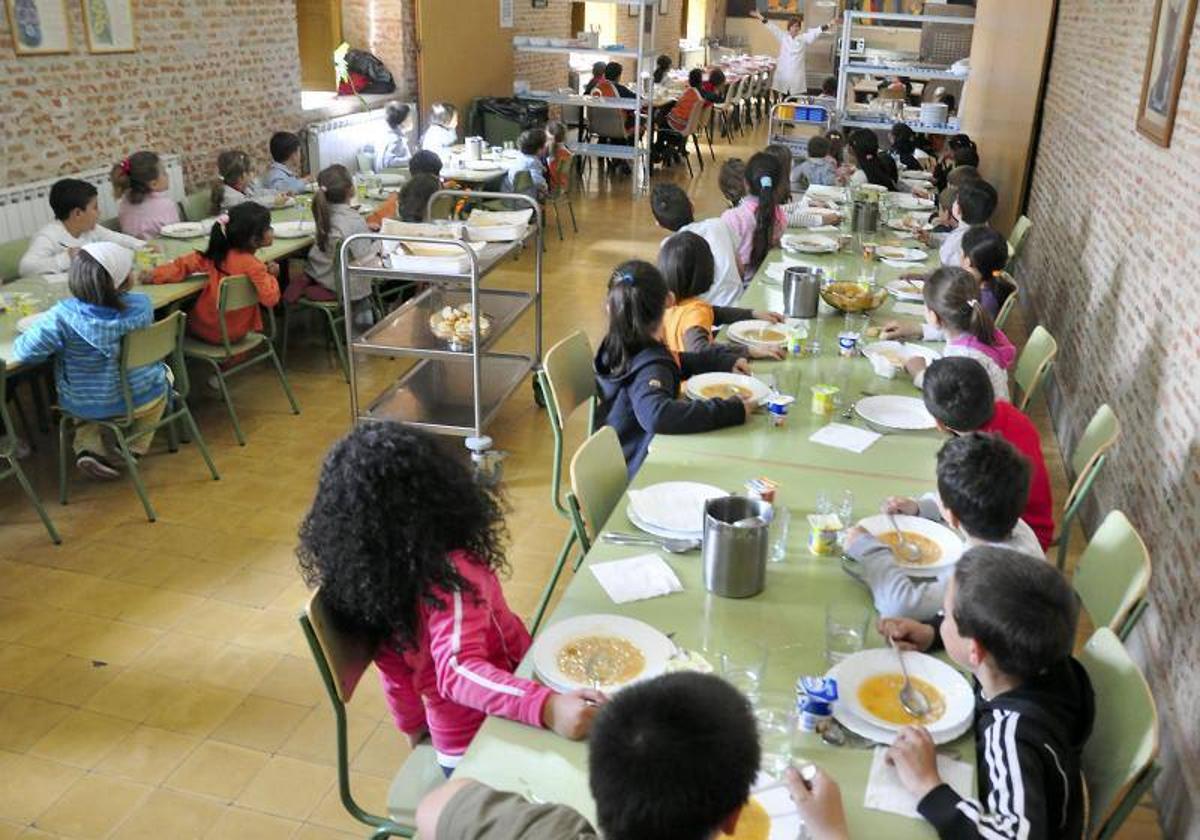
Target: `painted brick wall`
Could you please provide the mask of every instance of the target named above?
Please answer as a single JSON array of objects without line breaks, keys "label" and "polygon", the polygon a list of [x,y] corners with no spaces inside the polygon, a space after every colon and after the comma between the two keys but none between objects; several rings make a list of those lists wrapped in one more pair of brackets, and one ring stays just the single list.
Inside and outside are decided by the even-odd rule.
[{"label": "painted brick wall", "polygon": [[1200,375],[1200,288],[1193,275],[1200,258],[1200,241],[1194,233],[1200,217],[1195,197],[1200,181],[1200,36],[1193,32],[1172,146],[1164,150],[1136,132],[1135,123],[1154,0],[1060,0],[1059,16],[1028,212],[1034,224],[1019,276],[1031,294],[1034,312],[1061,344],[1051,400],[1060,441],[1068,452],[1097,405],[1108,401],[1122,418],[1123,436],[1096,488],[1096,514],[1122,508],[1145,537],[1153,558],[1152,607],[1134,637],[1134,654],[1143,658],[1164,725],[1164,776],[1158,790],[1168,837],[1200,837],[1200,825],[1188,817],[1200,799],[1200,568],[1195,556],[1200,540]]},{"label": "painted brick wall", "polygon": [[290,0],[133,0],[138,48],[137,53],[102,56],[87,54],[79,3],[65,3],[72,26],[73,53],[58,56],[16,57],[8,17],[0,14],[0,173],[0,185],[10,185],[109,164],[140,148],[181,153],[189,183],[212,177],[218,150],[240,146],[264,166],[267,139],[274,130],[301,128],[294,2]]}]

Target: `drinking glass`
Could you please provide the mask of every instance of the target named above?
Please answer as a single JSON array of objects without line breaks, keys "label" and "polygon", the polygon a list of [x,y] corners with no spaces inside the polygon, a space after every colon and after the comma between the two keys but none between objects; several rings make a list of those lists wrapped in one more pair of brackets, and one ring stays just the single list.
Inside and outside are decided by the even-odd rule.
[{"label": "drinking glass", "polygon": [[753,702],[759,698],[759,688],[767,665],[767,648],[761,643],[754,640],[728,645],[720,654],[721,676]]},{"label": "drinking glass", "polygon": [[865,637],[870,616],[870,611],[860,604],[842,603],[828,603],[826,607],[826,656],[828,663],[832,665],[863,649]]},{"label": "drinking glass", "polygon": [[838,511],[839,517],[844,525],[848,528],[854,520],[854,505],[855,501],[853,492],[848,489],[843,491]]},{"label": "drinking glass", "polygon": [[761,770],[774,778],[781,778],[792,762],[793,752],[798,744],[799,718],[794,697],[789,694],[764,694],[754,710],[761,748]]},{"label": "drinking glass", "polygon": [[853,335],[860,341],[865,335],[870,320],[868,315],[861,313],[846,313],[844,317],[844,332]]},{"label": "drinking glass", "polygon": [[790,510],[784,505],[776,503],[773,506],[772,518],[769,525],[769,534],[770,548],[769,559],[773,562],[782,562],[786,557],[787,545],[790,523]]}]

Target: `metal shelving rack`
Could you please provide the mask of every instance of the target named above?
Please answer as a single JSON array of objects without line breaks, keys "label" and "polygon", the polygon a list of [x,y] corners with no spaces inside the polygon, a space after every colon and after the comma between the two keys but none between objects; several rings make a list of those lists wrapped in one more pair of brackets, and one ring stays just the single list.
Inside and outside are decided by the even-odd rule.
[{"label": "metal shelving rack", "polygon": [[[578,96],[555,93],[543,97],[524,93],[521,97],[561,105],[573,105],[589,108],[606,108],[634,111],[634,145],[624,145],[604,142],[592,143],[569,141],[566,146],[574,155],[625,160],[634,163],[635,176],[631,179],[634,192],[648,188],[650,172],[650,129],[654,119],[649,69],[656,56],[654,47],[657,27],[656,0],[597,0],[601,2],[639,7],[636,52],[624,49],[587,48],[514,44],[514,51],[530,53],[577,54],[636,60],[635,78],[630,86],[636,96],[632,99],[617,99],[593,96]],[[643,132],[643,122],[648,130]]]},{"label": "metal shelving rack", "polygon": [[[853,61],[850,54],[853,21],[866,19],[923,24],[941,24],[974,26],[975,20],[971,17],[920,15],[846,10],[844,14],[840,49],[838,83],[838,107],[842,128],[863,128],[886,131],[896,120],[880,121],[857,119],[848,116],[848,105],[854,101],[849,77],[867,75],[899,75],[928,81],[943,80],[965,82],[968,73],[951,73],[947,67],[932,67],[920,65],[876,64],[864,61]],[[918,133],[951,135],[959,133],[961,129],[943,125],[928,125],[915,121],[901,120]]]},{"label": "metal shelving rack", "polygon": [[[428,199],[430,212],[439,198],[496,199],[527,204],[535,211],[523,239],[485,244],[478,252],[462,240],[358,233],[343,240],[340,253],[342,300],[348,300],[352,278],[365,278],[373,282],[405,280],[419,282],[427,287],[364,331],[357,331],[350,316],[345,321],[352,422],[389,420],[402,422],[438,433],[464,436],[477,459],[487,454],[492,445],[484,430],[500,407],[528,375],[540,366],[542,351],[542,221],[539,203],[526,195],[478,191],[440,190]],[[352,265],[349,252],[352,242],[363,241],[452,245],[463,250],[470,269],[455,273],[434,273]],[[359,354],[419,360],[365,406],[359,399]],[[454,350],[431,332],[428,316],[445,306],[469,303],[472,309],[472,339],[468,349]],[[530,241],[534,247],[534,287],[532,291],[484,288],[484,278],[508,258],[515,258]],[[493,351],[498,341],[532,308],[534,315],[533,347],[529,353]],[[491,332],[481,338],[479,318],[482,313],[491,320]]]}]

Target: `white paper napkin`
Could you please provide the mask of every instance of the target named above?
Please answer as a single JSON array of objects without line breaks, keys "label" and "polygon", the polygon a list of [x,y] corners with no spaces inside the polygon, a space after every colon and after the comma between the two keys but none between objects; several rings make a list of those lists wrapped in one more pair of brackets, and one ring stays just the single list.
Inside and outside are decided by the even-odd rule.
[{"label": "white paper napkin", "polygon": [[881,262],[889,266],[900,269],[910,269],[918,267],[922,265],[925,260],[900,260],[889,258],[881,258]]},{"label": "white paper napkin", "polygon": [[[917,809],[918,798],[903,787],[894,767],[888,765],[885,759],[887,748],[882,746],[875,749],[864,799],[864,807],[920,819]],[[937,764],[939,775],[955,791],[965,798],[974,796],[974,766],[938,753]]]},{"label": "white paper napkin", "polygon": [[892,312],[895,314],[903,314],[920,316],[924,316],[925,308],[923,304],[919,303],[896,302],[893,307]]},{"label": "white paper napkin", "polygon": [[883,435],[872,431],[838,423],[830,423],[819,430],[809,438],[812,442],[861,454]]},{"label": "white paper napkin", "polygon": [[594,564],[590,566],[592,572],[611,599],[617,604],[663,596],[682,591],[683,587],[675,573],[659,555],[647,554],[615,561]]}]

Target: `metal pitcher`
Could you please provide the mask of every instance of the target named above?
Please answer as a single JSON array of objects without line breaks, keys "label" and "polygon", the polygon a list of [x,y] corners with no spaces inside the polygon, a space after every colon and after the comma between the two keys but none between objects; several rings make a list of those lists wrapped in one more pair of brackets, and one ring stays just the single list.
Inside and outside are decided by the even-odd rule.
[{"label": "metal pitcher", "polygon": [[824,273],[823,269],[803,266],[791,266],[785,269],[783,279],[783,311],[788,317],[803,318],[814,318],[818,315],[819,292]]},{"label": "metal pitcher", "polygon": [[469,137],[465,139],[466,153],[466,159],[469,161],[477,161],[481,160],[484,146],[484,142],[482,138],[478,137]]},{"label": "metal pitcher", "polygon": [[739,495],[710,499],[706,504],[702,546],[702,560],[706,590],[721,597],[746,598],[759,594],[764,589],[769,543],[769,521],[771,517],[771,504]]},{"label": "metal pitcher", "polygon": [[857,199],[853,202],[852,219],[852,231],[856,233],[865,233],[872,234],[878,231],[880,208],[877,201],[865,201]]}]

